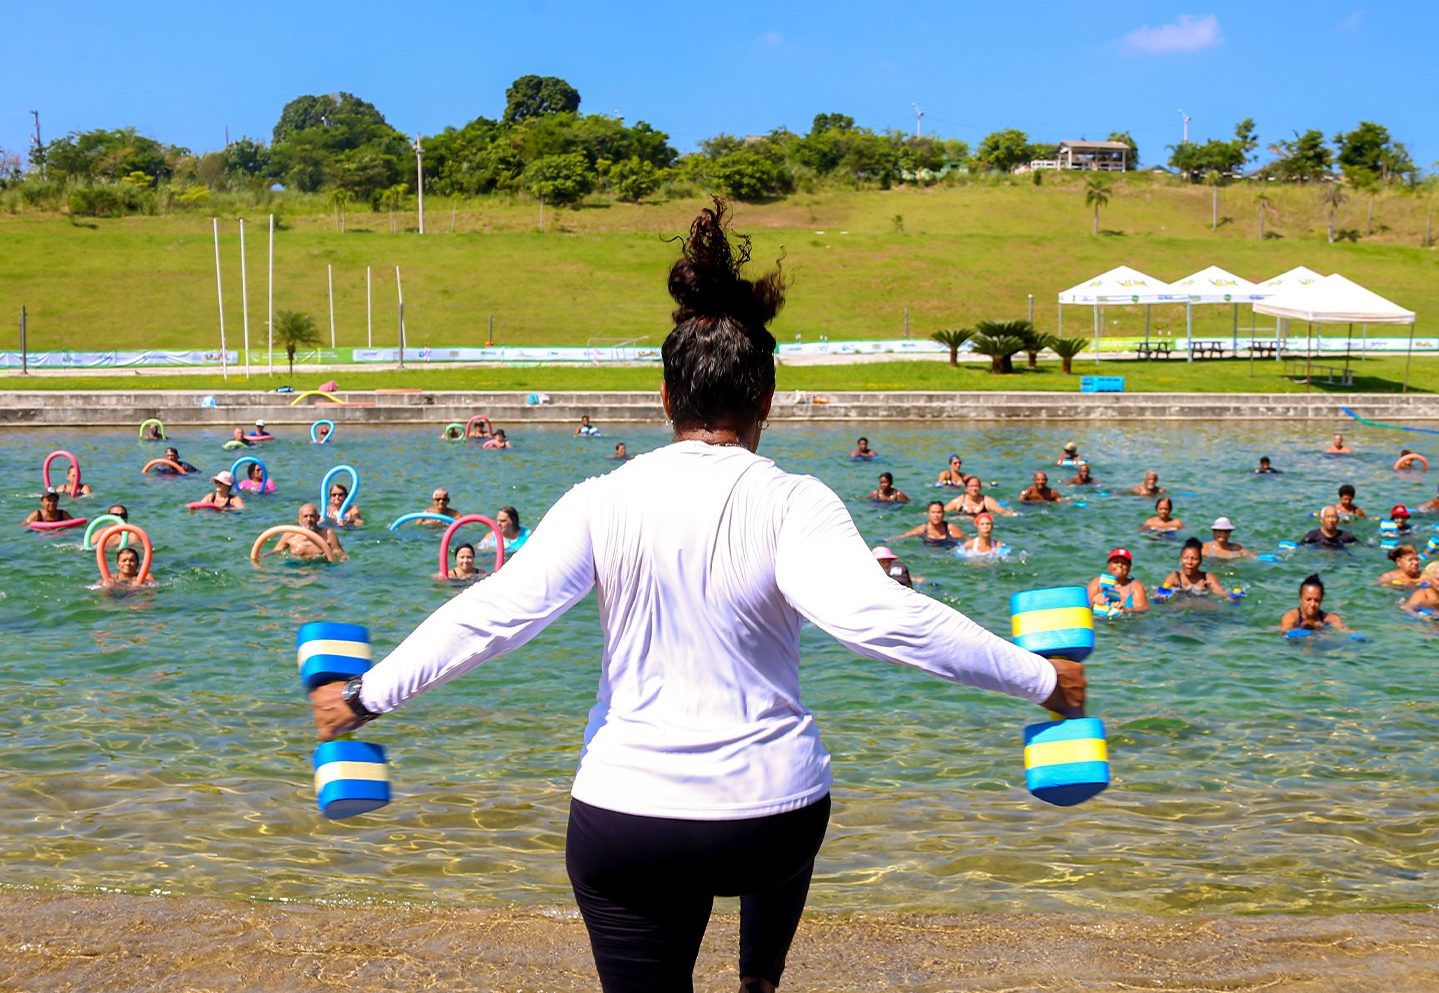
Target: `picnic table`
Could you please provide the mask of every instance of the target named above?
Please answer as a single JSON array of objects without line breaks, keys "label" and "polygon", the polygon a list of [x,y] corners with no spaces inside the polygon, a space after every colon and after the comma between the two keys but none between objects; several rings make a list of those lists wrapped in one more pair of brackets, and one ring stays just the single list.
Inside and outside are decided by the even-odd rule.
[{"label": "picnic table", "polygon": [[1190,348],[1193,355],[1202,358],[1223,358],[1225,353],[1224,342],[1220,340],[1201,340],[1197,339],[1190,342]]},{"label": "picnic table", "polygon": [[1251,357],[1264,358],[1274,358],[1277,356],[1278,344],[1276,341],[1266,341],[1254,340],[1249,343],[1248,348]]},{"label": "picnic table", "polygon": [[1139,344],[1136,350],[1138,357],[1142,359],[1162,358],[1169,359],[1173,350],[1173,341],[1147,341]]},{"label": "picnic table", "polygon": [[[1286,377],[1293,379],[1306,379],[1311,381],[1321,379],[1327,384],[1348,386],[1353,384],[1353,372],[1351,368],[1327,364],[1331,357],[1326,355],[1326,363],[1316,364],[1306,356],[1286,358]],[[1346,360],[1351,356],[1336,356]]]}]

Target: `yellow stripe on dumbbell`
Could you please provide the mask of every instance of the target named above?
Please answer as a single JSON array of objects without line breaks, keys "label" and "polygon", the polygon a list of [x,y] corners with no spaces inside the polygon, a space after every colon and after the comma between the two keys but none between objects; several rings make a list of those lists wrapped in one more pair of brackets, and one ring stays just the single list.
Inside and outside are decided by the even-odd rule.
[{"label": "yellow stripe on dumbbell", "polygon": [[371,659],[371,644],[366,642],[342,640],[317,639],[306,642],[298,647],[297,653],[299,666],[303,666],[308,659],[316,655],[333,655],[354,658]]},{"label": "yellow stripe on dumbbell", "polygon": [[1089,628],[1093,627],[1091,609],[1086,607],[1064,607],[1027,611],[1012,615],[1012,635],[1016,637],[1050,631],[1080,628]]},{"label": "yellow stripe on dumbbell", "polygon": [[389,781],[388,764],[373,762],[338,761],[323,764],[314,772],[314,784],[317,791],[332,782],[339,780],[352,780]]},{"label": "yellow stripe on dumbbell", "polygon": [[1108,762],[1107,743],[1104,738],[1085,738],[1043,743],[1027,746],[1024,750],[1024,761],[1026,769],[1044,766],[1083,762]]}]

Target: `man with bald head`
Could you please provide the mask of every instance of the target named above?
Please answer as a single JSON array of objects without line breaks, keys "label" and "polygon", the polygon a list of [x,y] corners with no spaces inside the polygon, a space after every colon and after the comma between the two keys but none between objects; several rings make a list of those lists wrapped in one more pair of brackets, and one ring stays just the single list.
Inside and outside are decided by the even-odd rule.
[{"label": "man with bald head", "polygon": [[[323,545],[329,549],[336,561],[344,561],[347,556],[340,544],[336,530],[323,526],[319,508],[313,503],[301,504],[297,515],[299,527],[315,535]],[[323,558],[327,555],[313,542],[297,534],[287,532],[275,545],[275,552],[285,552],[294,557],[307,560]]]},{"label": "man with bald head", "polygon": [[1301,541],[1301,544],[1326,548],[1339,549],[1358,541],[1354,534],[1339,528],[1339,512],[1336,506],[1330,505],[1325,507],[1319,512],[1320,527],[1309,531]]}]

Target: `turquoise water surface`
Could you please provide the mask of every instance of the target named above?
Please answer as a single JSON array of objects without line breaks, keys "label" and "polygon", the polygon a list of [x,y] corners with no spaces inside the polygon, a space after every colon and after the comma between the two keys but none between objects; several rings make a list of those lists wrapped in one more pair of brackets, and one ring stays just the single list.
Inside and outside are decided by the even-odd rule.
[{"label": "turquoise water surface", "polygon": [[[438,531],[384,527],[444,484],[464,513],[515,505],[529,525],[575,480],[607,471],[616,439],[640,453],[666,442],[658,424],[576,439],[567,428],[519,430],[506,454],[440,442],[434,429],[341,429],[334,445],[314,447],[297,427],[261,451],[280,488],[234,516],[184,511],[210,487],[202,480],[140,476],[162,446],[137,444],[132,430],[7,432],[0,447],[0,518],[18,523],[39,501],[41,460],[56,447],[75,452],[96,495],[63,505],[91,517],[118,499],[155,540],[158,589],[120,594],[95,590],[95,563],[75,531],[42,537],[15,526],[0,560],[0,699],[0,850],[7,887],[313,900],[346,899],[524,906],[568,903],[562,853],[568,786],[598,674],[599,634],[591,596],[528,646],[386,716],[362,735],[389,748],[396,799],[383,811],[334,823],[315,812],[309,766],[313,732],[293,661],[295,628],[315,618],[367,623],[378,650],[388,649],[456,590],[433,581]],[[1111,790],[1079,808],[1049,808],[1024,792],[1020,732],[1038,708],[851,655],[814,629],[805,629],[805,691],[834,759],[836,808],[810,902],[828,910],[1267,912],[1421,909],[1439,905],[1439,705],[1434,698],[1439,626],[1405,618],[1375,578],[1388,568],[1372,520],[1352,526],[1365,544],[1345,554],[1302,551],[1285,563],[1209,564],[1250,591],[1243,603],[1176,602],[1102,626],[1090,664],[1091,712],[1107,720],[1114,780]],[[875,544],[915,525],[951,450],[1010,500],[1037,468],[1048,468],[1063,441],[1076,434],[1102,485],[1084,507],[1057,504],[998,521],[997,535],[1023,553],[981,566],[910,540],[894,543],[925,589],[1004,635],[1013,590],[1089,581],[1116,543],[1134,549],[1137,575],[1151,586],[1177,563],[1179,544],[1138,535],[1153,502],[1117,493],[1156,468],[1193,535],[1222,513],[1237,522],[1236,540],[1264,552],[1314,526],[1309,514],[1349,481],[1371,515],[1433,496],[1433,477],[1400,477],[1389,469],[1401,443],[1422,450],[1424,437],[1363,428],[1346,433],[1360,454],[1344,461],[1320,457],[1325,431],[1272,424],[945,427],[865,423],[880,462],[849,462],[856,427],[771,427],[760,450],[791,470],[816,474],[845,496],[864,535]],[[247,561],[252,539],[316,497],[324,471],[341,461],[359,468],[365,528],[342,534],[351,561],[337,566]],[[1330,587],[1326,604],[1369,638],[1287,643],[1275,631],[1303,576],[1318,569]],[[173,442],[208,475],[231,464],[218,433],[179,430]],[[886,469],[916,502],[908,507],[874,506],[862,499]],[[1249,470],[1266,453],[1286,474],[1256,478]]]}]

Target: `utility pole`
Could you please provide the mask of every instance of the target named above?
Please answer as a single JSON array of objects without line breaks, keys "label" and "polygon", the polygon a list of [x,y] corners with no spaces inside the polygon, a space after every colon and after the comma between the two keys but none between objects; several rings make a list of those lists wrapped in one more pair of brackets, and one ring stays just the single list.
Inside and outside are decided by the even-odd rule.
[{"label": "utility pole", "polygon": [[35,110],[30,111],[34,119],[34,130],[33,142],[36,152],[36,158],[40,167],[41,179],[46,179],[46,167],[43,149],[39,112]]},{"label": "utility pole", "polygon": [[424,222],[423,193],[423,167],[422,160],[423,156],[421,136],[417,133],[414,145],[417,167],[418,217],[418,228],[419,234],[423,235],[425,231]]},{"label": "utility pole", "polygon": [[922,119],[925,113],[914,103],[911,104],[915,112],[916,118],[916,138],[922,137]]}]

